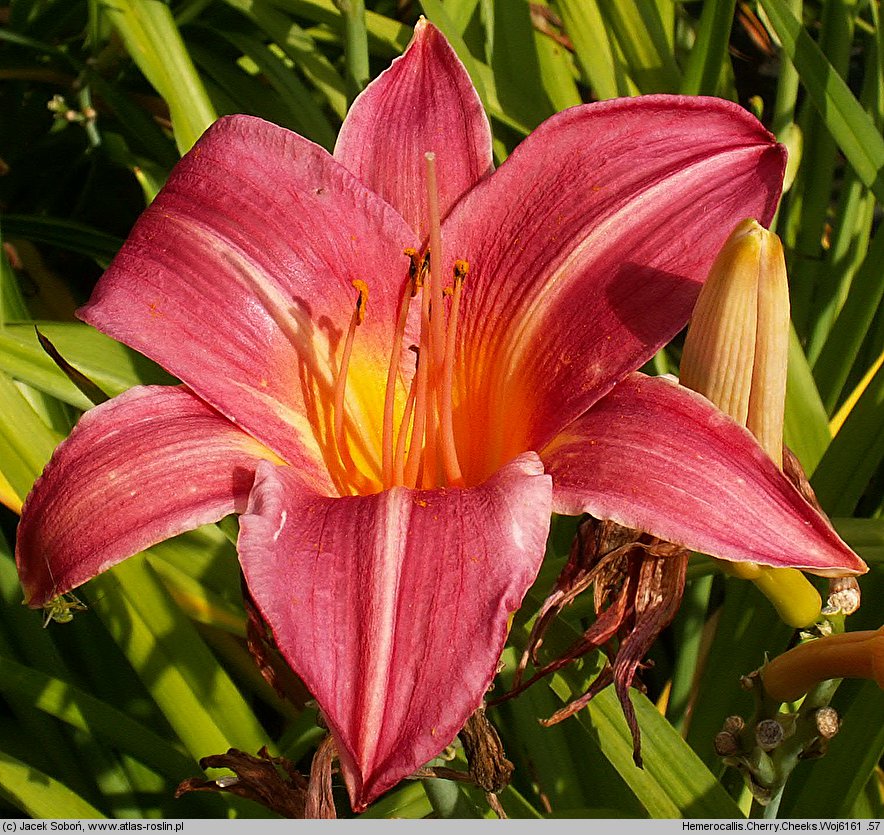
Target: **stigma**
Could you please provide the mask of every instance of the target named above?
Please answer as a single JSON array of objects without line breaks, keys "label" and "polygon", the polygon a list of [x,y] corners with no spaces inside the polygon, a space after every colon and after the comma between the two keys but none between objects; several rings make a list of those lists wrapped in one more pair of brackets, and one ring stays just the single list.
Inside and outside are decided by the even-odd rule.
[{"label": "stigma", "polygon": [[[402,288],[384,392],[382,431],[380,442],[380,487],[385,490],[399,485],[420,489],[464,486],[454,430],[454,376],[461,297],[470,266],[463,260],[455,260],[451,276],[443,276],[442,237],[435,153],[429,152],[424,155],[427,198],[427,242],[423,253],[407,248],[408,268]],[[368,283],[360,279],[352,281],[356,297],[333,388],[332,469],[342,493],[373,493],[378,477],[362,472],[349,448],[354,433],[347,419],[346,404],[347,375],[358,328],[368,314]],[[408,347],[416,360],[403,402],[399,371],[403,364],[406,330],[413,304],[419,305],[419,343]]]}]

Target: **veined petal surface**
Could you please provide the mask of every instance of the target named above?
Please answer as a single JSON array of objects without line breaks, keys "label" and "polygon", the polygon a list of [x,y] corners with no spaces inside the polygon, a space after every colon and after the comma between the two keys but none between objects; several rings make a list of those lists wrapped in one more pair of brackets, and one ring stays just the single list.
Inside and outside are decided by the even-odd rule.
[{"label": "veined petal surface", "polygon": [[80,315],[86,322],[154,359],[224,414],[289,461],[303,461],[305,449],[313,451],[315,479],[329,466],[328,411],[344,340],[356,300],[352,279],[364,280],[370,287],[369,313],[357,332],[347,405],[362,438],[380,437],[385,374],[392,348],[399,298],[410,263],[402,251],[418,241],[399,215],[352,176],[323,149],[297,135],[256,118],[235,115],[218,120],[175,168],[164,188],[143,215]]},{"label": "veined petal surface", "polygon": [[336,158],[363,182],[396,208],[422,238],[427,234],[427,194],[424,154],[433,151],[437,157],[440,208],[443,217],[457,199],[493,168],[490,126],[478,96],[463,65],[452,48],[436,27],[423,18],[416,26],[413,40],[403,55],[396,59],[354,102],[340,131],[334,153]]},{"label": "veined petal surface", "polygon": [[750,433],[700,395],[666,379],[631,374],[562,433],[540,454],[555,483],[554,511],[570,515],[587,512],[722,559],[781,567],[793,567],[824,576],[865,573],[867,566],[838,536],[827,521],[810,506],[779,470]]},{"label": "veined petal surface", "polygon": [[25,503],[17,535],[16,562],[28,602],[35,607],[79,585],[118,562],[157,542],[245,509],[258,460],[279,460],[275,455],[183,387],[137,387],[85,413],[66,441],[60,444]]},{"label": "veined petal surface", "polygon": [[[638,368],[684,326],[713,259],[736,222],[750,215],[763,223],[770,220],[780,193],[785,152],[755,118],[736,105],[719,99],[649,96],[576,107],[553,116],[530,135],[492,176],[478,183],[443,222],[444,274],[450,274],[452,258],[466,259],[471,267],[464,290],[457,393],[459,399],[457,435],[468,483],[494,469],[521,449],[539,449],[626,374]],[[492,426],[508,425],[507,433],[492,433]]]},{"label": "veined petal surface", "polygon": [[444,749],[480,703],[493,677],[506,636],[508,616],[518,608],[542,561],[550,517],[551,483],[535,453],[527,453],[514,460],[484,484],[468,490],[418,491],[400,487],[365,497],[326,498],[304,491],[291,467],[259,466],[247,514],[240,518],[239,554],[249,588],[283,655],[317,699],[335,738],[354,808],[358,810]]}]

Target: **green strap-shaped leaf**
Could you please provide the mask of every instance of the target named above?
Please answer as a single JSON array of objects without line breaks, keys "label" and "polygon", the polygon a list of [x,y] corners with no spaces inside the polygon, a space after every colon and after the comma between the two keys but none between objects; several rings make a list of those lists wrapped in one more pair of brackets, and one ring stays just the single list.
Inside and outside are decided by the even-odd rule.
[{"label": "green strap-shaped leaf", "polygon": [[835,517],[832,521],[836,529],[849,545],[869,563],[884,564],[884,518],[869,518]]},{"label": "green strap-shaped leaf", "polygon": [[809,95],[820,112],[828,129],[851,164],[864,183],[873,190],[879,201],[884,202],[884,140],[870,118],[801,24],[788,8],[784,0],[760,0],[788,56],[794,64]]},{"label": "green strap-shaped leaf", "polygon": [[122,244],[122,239],[81,223],[58,218],[12,214],[4,214],[2,219],[4,236],[10,238],[22,238],[38,243],[43,243],[69,251],[79,253],[91,258],[101,267],[107,266]]},{"label": "green strap-shaped leaf", "polygon": [[[641,732],[643,768],[637,768],[633,760],[633,740],[613,688],[609,686],[593,699],[586,708],[575,714],[576,720],[585,727],[600,749],[650,817],[657,818],[701,817],[734,819],[743,817],[740,809],[695,752],[672,726],[643,695],[632,689],[631,694]],[[584,694],[591,680],[592,666],[571,664],[553,675],[547,684],[537,683],[534,688],[549,687],[562,703]],[[544,638],[544,649],[551,648],[555,658],[555,647],[572,645],[579,632],[559,618],[550,625]],[[518,645],[524,645],[531,624],[522,625],[516,620],[510,638]]]},{"label": "green strap-shaped leaf", "polygon": [[718,91],[723,69],[730,60],[728,50],[736,0],[708,0],[703,5],[699,28],[694,46],[689,54],[680,92],[686,95],[715,95]]},{"label": "green strap-shaped leaf", "polygon": [[139,554],[92,580],[88,588],[92,608],[98,613],[189,752],[196,759],[234,747],[254,754],[269,741],[268,736],[225,671],[220,667],[192,624],[179,609],[143,556]]},{"label": "green strap-shaped leaf", "polygon": [[[365,17],[369,48],[379,55],[389,58],[399,54],[405,49],[413,33],[411,27],[398,21],[373,11],[367,11]],[[332,0],[270,0],[273,6],[317,23],[327,25],[337,30],[340,26],[340,14]]]},{"label": "green strap-shaped leaf", "polygon": [[813,366],[813,370],[822,400],[829,413],[833,412],[840,401],[845,384],[857,358],[867,333],[872,326],[884,295],[884,282],[880,281],[884,269],[884,227],[879,227],[870,244],[864,260],[851,284],[851,289]]},{"label": "green strap-shaped leaf", "polygon": [[[39,327],[63,357],[107,393],[114,396],[138,384],[175,384],[175,379],[143,356],[82,323],[60,323],[40,322]],[[32,324],[13,324],[0,329],[0,369],[14,378],[80,409],[87,409],[92,405],[89,399],[77,389],[39,345]]]},{"label": "green strap-shaped leaf", "polygon": [[624,95],[634,95],[638,93],[638,89],[629,77],[620,55],[619,46],[612,42],[612,37],[607,30],[596,0],[559,0],[558,5],[563,18],[565,29],[572,41],[577,59],[596,99],[602,100]]},{"label": "green strap-shaped leaf", "polygon": [[120,34],[129,53],[140,69],[169,106],[176,143],[181,154],[189,150],[199,137],[218,118],[184,44],[169,7],[158,0],[103,0],[103,8]]},{"label": "green strap-shaped leaf", "polygon": [[52,777],[5,753],[0,750],[0,796],[32,818],[64,819],[98,819],[106,817],[80,796]]},{"label": "green strap-shaped leaf", "polygon": [[826,450],[831,440],[827,414],[823,405],[812,374],[794,328],[790,328],[790,336],[784,430],[784,442],[795,453],[808,475],[812,474]]},{"label": "green strap-shaped leaf", "polygon": [[35,478],[41,472],[61,438],[59,434],[48,428],[9,376],[0,371],[0,469],[19,497],[24,497],[29,492]]},{"label": "green strap-shaped leaf", "polygon": [[333,0],[343,20],[343,34],[345,65],[345,75],[348,91],[348,99],[350,103],[362,91],[369,81],[369,62],[364,0]]},{"label": "green strap-shaped leaf", "polygon": [[[596,733],[601,749],[636,795],[652,818],[718,818],[739,819],[743,816],[739,808],[723,787],[682,738],[645,696],[631,688],[630,694],[641,731],[644,768],[636,768],[632,758],[632,738],[613,688],[609,687],[596,696],[585,709],[576,714],[578,720]],[[552,689],[564,700],[579,696],[563,675],[556,674],[551,684]]]},{"label": "green strap-shaped leaf", "polygon": [[671,36],[666,30],[666,25],[657,5],[646,0],[620,0],[615,3],[611,2],[601,3],[599,7],[608,25],[614,32],[625,57],[629,72],[642,93],[667,92],[678,92],[682,82],[681,72],[673,54]]},{"label": "green strap-shaped leaf", "polygon": [[491,64],[501,105],[507,112],[533,128],[555,112],[542,84],[539,58],[528,3],[524,0],[497,0],[494,4],[494,20],[493,49]]},{"label": "green strap-shaped leaf", "polygon": [[[533,34],[538,58],[541,82],[553,109],[557,112],[582,103],[582,99],[576,83],[577,69],[570,53],[562,44],[549,34],[535,30]],[[544,4],[535,4],[544,9],[549,8]]]},{"label": "green strap-shaped leaf", "polygon": [[4,695],[26,699],[37,709],[112,745],[119,750],[128,752],[171,780],[180,780],[192,774],[195,768],[195,760],[115,707],[100,700],[67,682],[19,663],[7,657],[0,657],[0,690]]},{"label": "green strap-shaped leaf", "polygon": [[849,516],[853,514],[859,500],[884,457],[884,366],[881,366],[859,399],[830,445],[815,471],[811,482],[822,506],[830,515]]}]

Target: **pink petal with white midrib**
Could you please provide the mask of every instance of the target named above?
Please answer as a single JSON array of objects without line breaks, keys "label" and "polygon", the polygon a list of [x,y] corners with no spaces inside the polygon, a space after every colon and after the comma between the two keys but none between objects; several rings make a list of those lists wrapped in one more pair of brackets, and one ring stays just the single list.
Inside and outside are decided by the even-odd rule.
[{"label": "pink petal with white midrib", "polygon": [[35,607],[79,585],[127,557],[175,535],[244,510],[258,460],[279,460],[268,450],[182,387],[137,387],[87,412],[55,453],[27,499],[17,534],[16,561],[28,602]]},{"label": "pink petal with white midrib", "polygon": [[364,183],[397,209],[416,232],[423,237],[428,233],[424,153],[432,151],[437,157],[440,208],[443,216],[463,193],[492,169],[491,136],[490,127],[478,96],[463,65],[437,28],[424,19],[415,26],[414,39],[404,54],[393,62],[354,102],[340,131],[334,153],[336,158]]},{"label": "pink petal with white midrib", "polygon": [[772,566],[800,568],[826,577],[865,572],[867,567],[836,534],[829,523],[806,502],[746,430],[699,395],[668,380],[633,373],[562,433],[541,455],[555,485],[554,510],[570,516],[584,512],[644,531],[697,551],[731,561],[750,561]]},{"label": "pink petal with white midrib", "polygon": [[306,450],[316,461],[317,474],[323,467],[323,414],[315,415],[316,403],[327,405],[356,297],[352,279],[363,279],[370,287],[369,313],[358,333],[353,355],[365,366],[378,367],[376,386],[357,389],[370,395],[367,403],[351,393],[347,402],[366,439],[379,435],[385,370],[391,354],[399,296],[406,279],[409,261],[402,250],[417,243],[412,232],[393,210],[363,186],[320,147],[275,125],[248,116],[219,119],[174,171],[167,184],[141,218],[80,315],[87,322],[154,359],[222,412],[286,459],[302,460]]},{"label": "pink petal with white midrib", "polygon": [[246,515],[240,517],[240,557],[249,588],[285,658],[317,699],[335,736],[354,807],[358,810],[441,751],[479,705],[493,677],[506,636],[508,615],[518,608],[542,561],[549,524],[551,485],[536,456],[530,452],[513,461],[483,485],[469,490],[415,491],[400,487],[371,496],[334,499],[313,495],[294,484],[290,468],[261,466]]},{"label": "pink petal with white midrib", "polygon": [[[446,274],[453,258],[464,258],[471,264],[464,290],[457,390],[462,401],[458,434],[467,462],[480,463],[479,477],[520,449],[541,447],[623,376],[641,365],[684,326],[715,253],[735,224],[747,215],[769,221],[780,192],[784,153],[757,121],[735,105],[721,100],[655,96],[583,106],[558,114],[539,127],[490,178],[479,183],[452,212],[443,225]],[[510,428],[494,448],[485,444],[494,426],[507,422]],[[518,426],[509,425],[511,412],[520,414]]]}]

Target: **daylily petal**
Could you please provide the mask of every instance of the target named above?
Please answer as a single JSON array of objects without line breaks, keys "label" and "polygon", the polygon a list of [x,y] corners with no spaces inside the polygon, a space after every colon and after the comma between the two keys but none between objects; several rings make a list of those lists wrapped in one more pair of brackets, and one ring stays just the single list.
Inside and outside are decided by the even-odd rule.
[{"label": "daylily petal", "polygon": [[427,232],[427,208],[424,153],[433,151],[437,157],[440,208],[443,217],[457,199],[493,167],[490,127],[478,96],[462,63],[438,29],[422,18],[416,26],[413,40],[403,55],[366,88],[353,104],[339,134],[334,153],[335,157],[364,183],[395,207],[422,238]]},{"label": "daylily petal", "polygon": [[467,490],[416,491],[401,487],[370,496],[329,499],[304,491],[291,467],[259,466],[247,514],[240,518],[239,553],[249,588],[283,655],[317,699],[334,734],[354,808],[358,810],[445,748],[479,705],[493,677],[506,636],[508,616],[516,610],[540,566],[549,524],[551,484],[535,454],[526,452],[480,486]]},{"label": "daylily petal", "polygon": [[[539,449],[626,374],[639,367],[684,326],[717,251],[738,221],[749,215],[767,223],[774,211],[782,181],[784,151],[758,121],[736,105],[719,99],[652,96],[586,105],[557,114],[535,130],[491,177],[480,182],[453,210],[443,225],[445,275],[450,275],[452,259],[461,258],[471,263],[463,300],[463,343],[460,358],[458,438],[467,467],[483,462],[480,476],[521,449]],[[509,430],[489,446],[490,427],[506,423]]]},{"label": "daylily petal", "polygon": [[555,483],[554,510],[570,515],[586,512],[714,556],[731,561],[752,561],[766,565],[799,568],[825,576],[863,573],[868,569],[819,514],[803,499],[746,429],[716,409],[705,398],[670,381],[633,373],[568,428],[540,454]]},{"label": "daylily petal", "polygon": [[60,444],[26,501],[17,534],[16,561],[26,597],[31,606],[39,606],[143,549],[172,536],[245,509],[257,461],[264,459],[279,461],[274,454],[182,387],[137,387],[85,413],[66,441]]},{"label": "daylily petal", "polygon": [[[399,296],[410,264],[402,249],[416,245],[416,237],[397,213],[353,177],[323,149],[297,135],[256,118],[237,116],[218,120],[174,170],[163,190],[143,215],[80,315],[85,321],[154,359],[216,408],[292,463],[312,449],[316,478],[328,453],[320,440],[335,373],[356,297],[352,279],[363,279],[372,291],[369,313],[358,332],[348,403],[365,436],[380,432],[385,372],[392,348]],[[374,411],[366,415],[358,411],[365,404]]]}]

